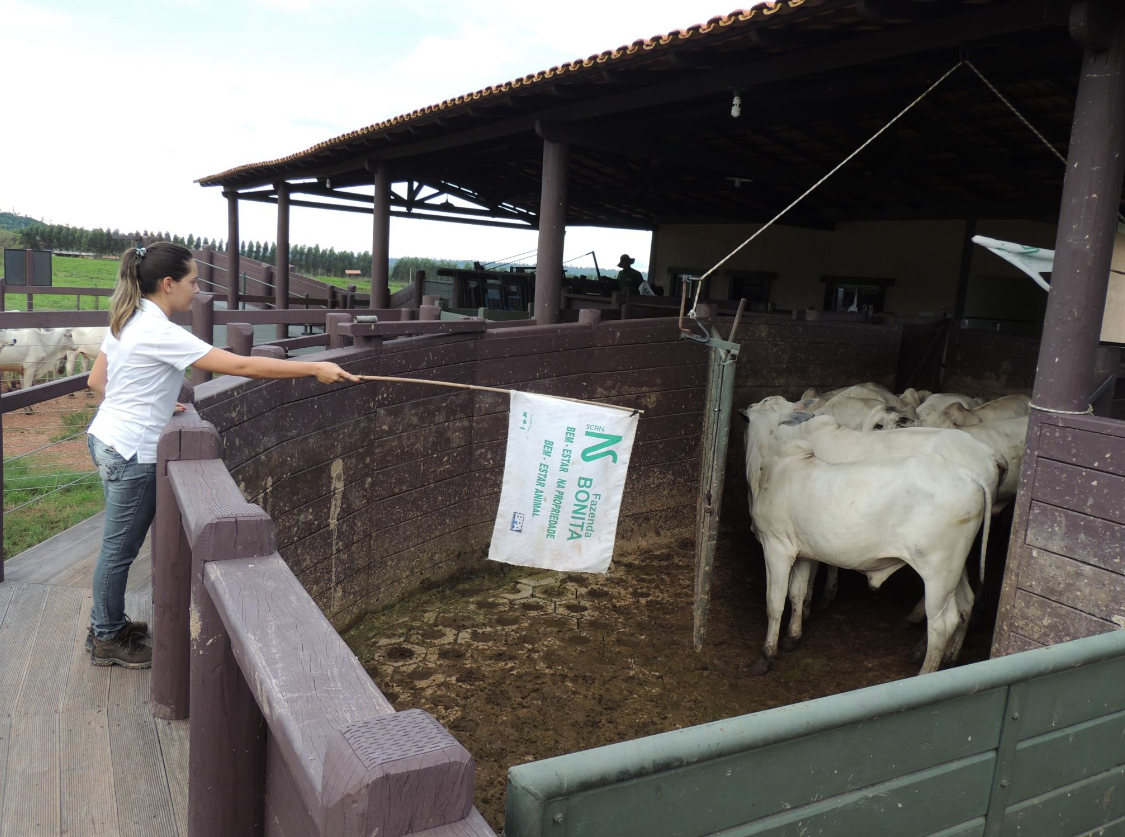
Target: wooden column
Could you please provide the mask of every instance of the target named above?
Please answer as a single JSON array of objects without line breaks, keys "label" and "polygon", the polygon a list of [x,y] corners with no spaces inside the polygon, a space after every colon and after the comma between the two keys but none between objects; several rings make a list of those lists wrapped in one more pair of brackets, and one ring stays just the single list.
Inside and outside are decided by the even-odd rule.
[{"label": "wooden column", "polygon": [[227,269],[227,304],[228,310],[237,310],[239,306],[240,286],[240,255],[238,197],[237,192],[224,192],[228,202],[228,235],[226,247]]},{"label": "wooden column", "polygon": [[544,325],[557,323],[559,319],[559,304],[563,273],[563,250],[567,210],[567,175],[569,155],[569,145],[565,142],[544,139],[544,148],[539,219],[538,251],[535,284],[535,317],[537,324]]},{"label": "wooden column", "polygon": [[[289,184],[283,181],[276,184],[278,196],[278,215],[274,288],[275,308],[283,310],[289,307]],[[276,335],[277,339],[287,339],[289,335],[287,324],[277,324]]]},{"label": "wooden column", "polygon": [[374,164],[374,190],[371,286],[370,309],[389,309],[389,239],[391,180],[390,170],[387,163],[381,161]]},{"label": "wooden column", "polygon": [[189,605],[191,578],[191,551],[185,535],[179,507],[168,479],[167,464],[172,461],[214,459],[220,457],[220,440],[214,426],[199,419],[193,407],[170,422],[158,440],[157,486],[157,505],[152,534],[153,661],[150,691],[153,715],[168,720],[186,719],[189,714]]},{"label": "wooden column", "polygon": [[[1103,316],[1125,163],[1125,17],[1109,1],[1076,4],[1072,18],[1072,33],[1086,49],[1079,80],[1055,250],[1055,259],[1032,403],[1047,409],[1080,412],[1086,410]],[[1105,49],[1084,37],[1084,22],[1099,13],[1106,15],[1092,34],[1105,38]]]},{"label": "wooden column", "polygon": [[[416,270],[413,278],[414,300],[414,307],[417,308],[421,307],[424,294],[426,276],[424,270]],[[378,307],[372,304],[372,308]]]}]

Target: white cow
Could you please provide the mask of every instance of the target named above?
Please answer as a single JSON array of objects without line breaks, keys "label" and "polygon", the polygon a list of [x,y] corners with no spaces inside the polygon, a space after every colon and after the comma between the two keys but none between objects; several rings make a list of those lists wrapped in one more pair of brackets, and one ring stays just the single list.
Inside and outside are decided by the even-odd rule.
[{"label": "white cow", "polygon": [[755,449],[749,437],[755,426],[749,409],[747,469],[760,466],[751,514],[753,528],[763,547],[767,573],[767,606],[769,625],[761,657],[751,669],[752,673],[764,674],[775,657],[787,589],[793,606],[787,639],[792,643],[800,638],[802,608],[813,560],[865,573],[875,590],[896,570],[909,564],[922,576],[926,587],[927,650],[921,673],[936,671],[943,659],[957,658],[974,598],[965,570],[965,560],[983,523],[986,542],[990,515],[987,489],[974,475],[944,458],[932,455],[893,457],[843,464],[827,464],[816,458],[809,441],[793,440],[776,443],[759,462],[750,462]]},{"label": "white cow", "polygon": [[912,410],[894,407],[880,399],[852,396],[846,391],[825,402],[819,402],[811,406],[809,413],[832,415],[841,425],[857,431],[868,432],[876,430],[886,430],[914,425],[915,421],[911,416]]},{"label": "white cow", "polygon": [[948,405],[932,419],[932,426],[945,427],[963,427],[1028,416],[1029,412],[1030,396],[1017,394],[999,398],[968,410],[960,404],[954,403]]},{"label": "white cow", "polygon": [[68,377],[73,375],[77,361],[81,358],[82,372],[87,372],[87,361],[92,365],[96,358],[105,336],[109,331],[108,327],[75,327],[71,329],[73,347],[66,352],[66,373]]},{"label": "white cow", "polygon": [[967,408],[971,409],[983,403],[982,399],[971,397],[963,394],[953,393],[934,393],[924,400],[917,409],[918,416],[923,426],[931,426],[928,420],[939,413],[952,403],[958,403]]},{"label": "white cow", "polygon": [[883,456],[937,455],[957,464],[976,475],[989,492],[994,511],[999,486],[1009,470],[1007,459],[985,443],[955,430],[923,428],[904,428],[878,435],[858,432],[839,425],[833,417],[824,414],[805,421],[783,421],[776,432],[780,439],[803,439],[810,442],[818,459],[833,464],[870,460]]},{"label": "white cow", "polygon": [[966,434],[974,439],[987,445],[1007,460],[1008,470],[997,491],[997,503],[1001,509],[1007,506],[1016,495],[1025,451],[1025,445],[1029,418],[1026,416],[956,428],[960,432]]},{"label": "white cow", "polygon": [[60,361],[72,344],[71,329],[51,329],[29,328],[25,329],[0,329],[0,370],[19,372],[21,376],[21,387],[26,388],[33,384],[37,376],[56,369]]}]

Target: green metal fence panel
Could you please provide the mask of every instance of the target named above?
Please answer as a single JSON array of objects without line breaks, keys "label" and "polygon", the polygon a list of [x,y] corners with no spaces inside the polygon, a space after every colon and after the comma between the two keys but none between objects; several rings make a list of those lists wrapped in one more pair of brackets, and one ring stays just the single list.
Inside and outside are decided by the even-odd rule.
[{"label": "green metal fence panel", "polygon": [[724,837],[838,836],[937,837],[1060,835],[1113,834],[1125,808],[1125,630],[934,674],[515,767],[509,771],[506,837],[700,837],[721,832]]}]

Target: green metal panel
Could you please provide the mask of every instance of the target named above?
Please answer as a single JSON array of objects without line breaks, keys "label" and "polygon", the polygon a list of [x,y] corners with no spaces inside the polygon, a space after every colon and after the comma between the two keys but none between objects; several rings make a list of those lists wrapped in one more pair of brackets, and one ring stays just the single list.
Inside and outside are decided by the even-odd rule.
[{"label": "green metal panel", "polygon": [[[898,713],[790,741],[632,779],[626,788],[617,783],[570,795],[567,834],[666,835],[703,834],[784,812],[929,768],[986,752],[990,753],[997,746],[997,719],[1004,706],[1005,691],[999,689]],[[950,822],[958,822],[985,813],[984,805]]]},{"label": "green metal panel", "polygon": [[1102,824],[1125,816],[1125,765],[1096,775],[1013,806],[1007,813],[1003,837],[1069,837],[1087,832]]},{"label": "green metal panel", "polygon": [[1104,825],[1098,826],[1077,836],[1078,837],[1125,837],[1125,816]]},{"label": "green metal panel", "polygon": [[[1125,710],[1022,742],[1018,746],[1011,784],[1009,804],[1015,803],[1110,769],[1125,763]],[[1125,794],[1125,786],[1118,791]]]},{"label": "green metal panel", "polygon": [[1103,824],[1111,836],[1125,816],[1125,768],[1122,764],[1120,708],[1125,658],[1125,630],[925,676],[515,767],[509,771],[507,837],[629,835],[693,837],[723,831],[724,836],[769,834],[963,837],[988,835],[1082,835]]},{"label": "green metal panel", "polygon": [[898,837],[927,837],[952,828],[964,829],[966,821],[977,820],[987,805],[988,783],[993,771],[993,756],[989,753],[900,778],[800,809],[783,813],[724,832],[723,837],[867,837],[878,833]]},{"label": "green metal panel", "polygon": [[1091,665],[1082,670],[1046,676],[1029,685],[1028,703],[1021,722],[1021,740],[1053,730],[1079,723],[1125,709],[1125,657]]}]

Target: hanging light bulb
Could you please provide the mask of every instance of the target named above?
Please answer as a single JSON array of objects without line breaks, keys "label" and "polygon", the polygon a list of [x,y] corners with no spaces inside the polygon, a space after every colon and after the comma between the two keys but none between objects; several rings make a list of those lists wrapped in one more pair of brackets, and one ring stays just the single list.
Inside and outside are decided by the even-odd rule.
[{"label": "hanging light bulb", "polygon": [[734,93],[731,108],[731,117],[736,118],[740,117],[742,110],[742,106],[741,91],[737,90]]}]

